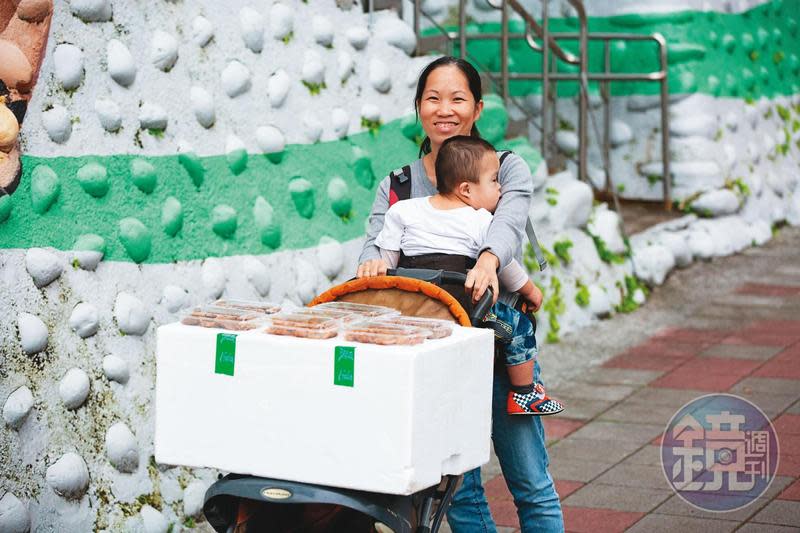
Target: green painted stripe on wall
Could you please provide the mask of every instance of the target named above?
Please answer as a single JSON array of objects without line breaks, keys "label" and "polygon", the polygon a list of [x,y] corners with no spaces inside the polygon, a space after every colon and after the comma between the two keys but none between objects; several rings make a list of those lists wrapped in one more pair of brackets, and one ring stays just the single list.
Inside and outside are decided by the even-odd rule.
[{"label": "green painted stripe on wall", "polygon": [[[672,93],[701,92],[715,96],[753,98],[800,93],[800,36],[797,19],[800,15],[800,0],[776,0],[742,13],[732,14],[713,12],[687,11],[665,14],[631,14],[608,17],[592,17],[589,21],[589,31],[647,34],[659,32],[668,40],[669,88]],[[611,41],[611,72],[654,72],[660,69],[656,44],[652,42],[632,42]],[[530,49],[524,40],[511,40],[509,65],[512,72],[541,72],[541,54]],[[500,41],[473,41],[468,43],[468,51],[478,64],[500,72]],[[612,95],[656,95],[661,85],[657,82],[611,82]],[[599,41],[590,43],[589,58],[591,72],[603,71],[603,45]],[[533,81],[511,81],[511,94],[518,96],[541,92],[541,84]],[[555,32],[578,32],[578,19],[551,18],[550,29]],[[471,22],[467,30],[478,33],[501,31],[498,23],[476,24]],[[577,95],[578,85],[573,82],[558,82],[559,96]],[[577,55],[577,40],[562,40],[563,47]],[[511,21],[509,31],[520,34],[524,32],[522,21]],[[558,61],[558,70],[562,72],[577,72],[577,67]],[[591,82],[590,92],[599,92],[599,84]]]},{"label": "green painted stripe on wall", "polygon": [[[106,260],[158,263],[245,254],[267,254],[277,250],[301,249],[317,245],[323,235],[341,242],[363,236],[378,182],[391,171],[418,158],[418,146],[413,139],[422,131],[408,119],[392,121],[374,132],[363,132],[343,140],[306,145],[289,145],[278,162],[259,154],[202,157],[182,164],[178,156],[153,156],[121,155],[47,158],[23,156],[24,171],[20,186],[13,195],[0,197],[0,248],[52,247],[63,250],[78,249],[104,250]],[[497,144],[518,151],[534,169],[541,159],[537,151],[520,138]]]}]

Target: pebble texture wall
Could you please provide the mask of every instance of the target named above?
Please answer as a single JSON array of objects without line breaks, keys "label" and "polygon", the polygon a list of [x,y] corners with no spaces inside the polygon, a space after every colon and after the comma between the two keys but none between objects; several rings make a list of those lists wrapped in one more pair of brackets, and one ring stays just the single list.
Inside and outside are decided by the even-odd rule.
[{"label": "pebble texture wall", "polygon": [[[371,25],[358,6],[346,10],[332,1],[128,3],[114,0],[26,1],[4,3],[0,13],[0,54],[0,78],[5,82],[0,117],[0,227],[0,393],[3,419],[0,437],[0,531],[177,531],[198,525],[203,494],[217,472],[158,465],[152,460],[155,329],[176,319],[180,310],[221,296],[259,298],[297,306],[353,274],[375,186],[387,172],[415,158],[421,132],[410,113],[416,76],[428,59],[409,57],[415,42],[409,27],[392,14],[376,13]],[[521,154],[532,170],[536,192],[532,213],[552,268],[538,275],[530,251],[525,262],[547,294],[538,335],[553,343],[563,334],[611,313],[632,310],[645,301],[647,286],[661,283],[671,269],[767,241],[776,222],[800,223],[797,187],[797,92],[716,95],[702,89],[712,70],[694,87],[672,97],[676,183],[688,216],[627,240],[620,235],[618,215],[593,201],[590,185],[576,180],[572,170],[548,178],[538,153],[525,138],[506,139],[510,113],[496,97],[488,96],[479,128],[490,141]],[[643,195],[658,177],[653,96],[638,93],[615,98],[615,183]],[[666,31],[675,23],[696,35],[712,18],[721,43],[726,30],[720,13],[684,15],[626,18]],[[745,65],[774,61],[776,37],[771,27],[766,48],[752,30],[759,57],[740,56]],[[676,48],[678,57],[701,63],[720,50],[701,52],[688,45]],[[476,21],[491,23],[492,13],[479,1],[469,3]],[[788,80],[789,49],[768,76]],[[558,104],[565,122],[574,122],[574,105],[567,94]],[[794,34],[785,19],[780,34],[785,47]],[[559,136],[564,151],[574,142],[567,127]],[[425,2],[446,16],[449,3]],[[735,10],[744,18],[750,4]],[[782,12],[771,4],[758,9]]]}]

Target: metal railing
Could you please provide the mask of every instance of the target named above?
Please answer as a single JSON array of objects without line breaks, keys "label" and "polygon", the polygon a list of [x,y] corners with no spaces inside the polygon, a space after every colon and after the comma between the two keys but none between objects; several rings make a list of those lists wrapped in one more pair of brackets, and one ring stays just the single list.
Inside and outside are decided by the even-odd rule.
[{"label": "metal railing", "polygon": [[[509,90],[510,82],[516,80],[537,80],[542,82],[542,108],[541,112],[542,154],[546,161],[550,152],[551,131],[555,132],[556,106],[557,98],[553,97],[558,81],[579,82],[578,119],[578,172],[581,179],[589,182],[587,161],[589,113],[588,96],[588,82],[593,81],[600,82],[603,105],[603,134],[599,132],[593,114],[592,118],[596,138],[602,138],[601,152],[604,167],[606,192],[616,196],[611,177],[610,148],[610,82],[656,81],[660,83],[659,103],[662,140],[663,205],[668,212],[672,208],[669,139],[667,50],[665,37],[657,33],[649,35],[630,33],[600,33],[588,31],[588,20],[582,0],[567,0],[578,13],[579,32],[549,32],[548,0],[542,0],[542,20],[541,24],[516,0],[486,0],[490,5],[501,12],[501,33],[469,34],[466,30],[466,0],[459,0],[459,27],[457,32],[448,31],[439,26],[440,33],[450,42],[458,41],[460,56],[467,58],[467,40],[499,40],[501,44],[501,72],[485,71],[487,75],[500,86],[502,97],[506,103],[514,102]],[[660,70],[646,73],[612,73],[610,41],[653,41],[658,45]],[[542,54],[542,73],[510,73],[508,64],[510,39],[524,39],[532,50]],[[588,43],[597,40],[603,41],[603,72],[589,72]],[[509,28],[509,7],[525,22],[525,34],[511,33]],[[420,21],[423,15],[420,0],[414,0],[414,30],[419,44],[424,38],[420,33]],[[554,55],[566,63],[578,66],[578,73],[550,71],[555,65],[550,55]],[[558,44],[560,40],[577,40],[579,44],[578,57]],[[548,107],[552,102],[552,115]]]}]

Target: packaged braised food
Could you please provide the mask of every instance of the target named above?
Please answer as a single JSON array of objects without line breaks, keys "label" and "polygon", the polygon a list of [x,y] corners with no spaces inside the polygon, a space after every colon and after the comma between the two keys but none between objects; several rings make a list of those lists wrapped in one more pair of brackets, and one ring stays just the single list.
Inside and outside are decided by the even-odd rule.
[{"label": "packaged braised food", "polygon": [[280,311],[280,306],[274,303],[258,301],[237,299],[220,299],[211,304],[220,307],[226,307],[259,312],[267,314],[273,314]]},{"label": "packaged braised food", "polygon": [[365,317],[356,313],[331,309],[321,309],[317,306],[312,308],[303,308],[291,311],[292,313],[305,315],[326,317],[340,320],[341,323],[347,323],[357,321],[361,321],[365,319]]},{"label": "packaged braised food", "polygon": [[391,325],[408,326],[420,328],[426,332],[426,339],[438,339],[447,337],[452,335],[453,323],[443,320],[420,317],[411,317],[402,315],[386,319],[379,319],[374,322],[384,323]]},{"label": "packaged braised food", "polygon": [[195,308],[183,316],[180,322],[184,324],[212,328],[217,328],[240,331],[254,329],[263,325],[266,319],[266,315],[262,312],[210,305],[204,305]]},{"label": "packaged braised food", "polygon": [[342,311],[363,316],[369,318],[396,316],[400,314],[397,310],[389,307],[356,303],[335,301],[323,303],[313,307],[312,309],[321,309]]},{"label": "packaged braised food", "polygon": [[324,313],[309,313],[287,312],[273,315],[268,319],[269,325],[265,330],[266,333],[316,339],[322,339],[334,337],[338,334],[341,323],[340,319],[324,315]]},{"label": "packaged braised food", "polygon": [[422,343],[426,337],[427,331],[419,327],[394,325],[379,321],[369,321],[346,326],[342,329],[345,340],[364,343],[384,345],[413,345]]}]

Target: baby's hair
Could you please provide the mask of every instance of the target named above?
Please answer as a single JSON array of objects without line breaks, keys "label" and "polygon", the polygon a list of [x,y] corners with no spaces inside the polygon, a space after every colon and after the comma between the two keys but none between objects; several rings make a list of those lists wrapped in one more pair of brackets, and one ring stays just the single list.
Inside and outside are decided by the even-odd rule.
[{"label": "baby's hair", "polygon": [[482,158],[489,152],[494,153],[495,149],[490,143],[480,137],[462,136],[455,136],[445,140],[439,150],[435,163],[435,168],[438,193],[447,194],[455,190],[460,183],[465,182],[478,183],[480,176],[480,166]]}]

